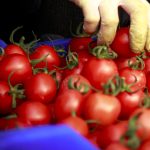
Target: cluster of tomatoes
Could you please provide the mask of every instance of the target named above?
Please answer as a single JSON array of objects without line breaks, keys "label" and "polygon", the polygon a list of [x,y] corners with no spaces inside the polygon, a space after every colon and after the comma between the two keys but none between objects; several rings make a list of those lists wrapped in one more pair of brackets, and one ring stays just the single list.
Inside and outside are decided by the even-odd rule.
[{"label": "cluster of tomatoes", "polygon": [[150,99],[149,95],[150,87],[150,58],[148,52],[137,54],[131,52],[129,42],[129,28],[119,28],[115,39],[110,47],[103,45],[97,46],[95,41],[93,41],[91,37],[76,37],[71,39],[67,54],[64,50],[57,49],[53,46],[43,45],[36,47],[31,51],[29,48],[34,42],[27,44],[23,43],[24,39],[22,39],[20,44],[14,42],[8,45],[4,48],[3,53],[0,57],[0,130],[8,130],[14,128],[22,128],[50,124],[57,125],[66,124],[88,140],[98,148],[105,150],[147,150],[150,146]]}]

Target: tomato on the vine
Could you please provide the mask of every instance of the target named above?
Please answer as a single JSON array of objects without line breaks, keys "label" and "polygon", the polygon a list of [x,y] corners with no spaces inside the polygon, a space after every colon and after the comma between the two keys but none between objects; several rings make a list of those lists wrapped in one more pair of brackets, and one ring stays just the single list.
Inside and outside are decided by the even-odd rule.
[{"label": "tomato on the vine", "polygon": [[39,59],[43,57],[45,57],[45,59],[34,66],[37,68],[43,68],[47,67],[50,71],[51,70],[55,68],[56,65],[56,67],[60,66],[60,63],[61,61],[58,54],[52,46],[44,45],[42,45],[40,46],[33,51],[33,53],[31,53],[29,57],[30,57],[31,60]]},{"label": "tomato on the vine", "polygon": [[84,66],[82,71],[82,75],[89,80],[89,81],[95,88],[99,89],[103,89],[103,85],[109,80],[113,78],[114,76],[118,75],[118,70],[117,66],[113,60],[107,59],[99,59],[95,57],[92,57]]}]

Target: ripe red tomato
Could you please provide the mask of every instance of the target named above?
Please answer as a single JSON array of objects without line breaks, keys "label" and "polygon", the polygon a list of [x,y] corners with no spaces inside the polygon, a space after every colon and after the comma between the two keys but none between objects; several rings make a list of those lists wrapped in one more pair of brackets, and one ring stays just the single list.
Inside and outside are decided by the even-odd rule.
[{"label": "ripe red tomato", "polygon": [[145,74],[149,73],[150,71],[150,58],[146,58],[145,60],[144,58],[144,63],[145,65],[144,70]]},{"label": "ripe red tomato", "polygon": [[129,28],[127,27],[121,27],[123,28],[119,28],[116,33],[116,35],[111,45],[110,46],[114,52],[115,51],[118,55],[120,57],[124,57],[122,58],[128,57],[126,58],[131,57],[136,55],[136,54],[132,52],[131,48],[130,48],[129,33]]},{"label": "ripe red tomato", "polygon": [[126,147],[119,142],[114,142],[109,145],[108,146],[105,150],[130,150],[130,149]]},{"label": "ripe red tomato", "polygon": [[120,70],[119,71],[120,76],[125,79],[126,84],[133,84],[130,89],[131,89],[132,93],[133,92],[140,90],[143,90],[146,86],[146,77],[145,73],[141,70],[135,70],[128,67],[124,68]]},{"label": "ripe red tomato", "polygon": [[104,126],[109,125],[113,123],[117,120],[121,110],[121,105],[119,101],[116,97],[110,95],[106,95],[101,93],[94,93],[90,95],[89,96],[84,102],[83,105],[83,112],[85,119],[90,120],[95,120],[99,122],[100,124],[100,125]]},{"label": "ripe red tomato", "polygon": [[133,93],[123,92],[118,95],[117,96],[117,97],[119,100],[121,104],[121,109],[120,118],[125,120],[129,119],[130,115],[137,109],[140,108],[141,105],[143,101],[145,95],[143,91],[141,90],[138,91]]},{"label": "ripe red tomato", "polygon": [[61,121],[61,123],[66,125],[70,127],[78,133],[83,136],[87,136],[87,135],[89,131],[88,130],[88,126],[86,122],[82,118],[75,116],[71,116]]},{"label": "ripe red tomato", "polygon": [[55,81],[50,75],[43,73],[39,73],[37,74],[32,76],[25,81],[24,87],[25,91],[25,96],[26,94],[27,99],[29,99],[33,101],[38,101],[42,103],[47,104],[53,100],[56,94],[57,88],[56,82]]},{"label": "ripe red tomato", "polygon": [[74,37],[76,38],[72,38],[69,44],[69,49],[72,51],[78,52],[81,51],[88,51],[89,48],[88,47],[90,42],[92,42],[92,41],[91,37]]},{"label": "ripe red tomato", "polygon": [[3,81],[0,81],[0,114],[4,114],[2,115],[6,114],[5,115],[11,112],[12,108],[12,97],[13,96],[9,95],[10,88],[7,82]]},{"label": "ripe red tomato", "polygon": [[128,126],[128,122],[126,121],[121,121],[123,122],[118,122],[114,124],[112,124],[103,128],[99,131],[99,136],[98,134],[97,142],[99,146],[100,147],[104,149],[109,145],[114,142],[120,142],[120,139],[124,134],[127,130]]},{"label": "ripe red tomato", "polygon": [[55,115],[57,120],[61,120],[69,116],[74,112],[78,115],[82,114],[81,113],[81,108],[82,108],[81,106],[83,101],[83,97],[80,92],[79,92],[75,90],[67,90],[57,96],[55,102],[54,109]]},{"label": "ripe red tomato", "polygon": [[50,123],[51,119],[51,115],[49,109],[48,111],[48,107],[43,104],[39,102],[34,102],[28,101],[26,102],[25,102],[16,109],[17,116],[20,118],[22,118],[28,122],[32,124],[30,125],[41,125]]},{"label": "ripe red tomato", "polygon": [[55,68],[54,66],[58,66],[56,67],[60,66],[60,60],[59,56],[53,47],[45,45],[41,45],[43,46],[40,46],[36,49],[35,49],[33,53],[30,54],[30,59],[32,60],[36,59],[40,59],[40,58],[45,56],[48,55],[45,59],[46,60],[44,60],[36,65],[34,66],[37,68],[43,68],[47,67],[50,71],[51,70]]},{"label": "ripe red tomato", "polygon": [[150,148],[150,140],[145,141],[143,142],[138,150],[149,150]]},{"label": "ripe red tomato", "polygon": [[4,50],[5,51],[5,55],[14,54],[14,53],[19,54],[26,56],[27,56],[25,52],[20,46],[14,44],[10,44],[6,46]]},{"label": "ripe red tomato", "polygon": [[98,89],[102,89],[104,84],[110,79],[111,79],[118,74],[118,70],[117,66],[113,60],[107,59],[98,59],[94,57],[92,57],[84,66],[82,71],[82,75],[87,78],[94,87]]},{"label": "ripe red tomato", "polygon": [[12,85],[20,83],[22,83],[20,84],[24,83],[25,79],[26,79],[32,75],[32,68],[29,61],[27,57],[20,54],[13,54],[9,55],[5,56],[7,57],[3,57],[3,58],[0,62],[0,79],[3,80],[8,81],[8,77],[10,74],[10,73],[14,72],[13,75],[12,75],[10,80]]}]

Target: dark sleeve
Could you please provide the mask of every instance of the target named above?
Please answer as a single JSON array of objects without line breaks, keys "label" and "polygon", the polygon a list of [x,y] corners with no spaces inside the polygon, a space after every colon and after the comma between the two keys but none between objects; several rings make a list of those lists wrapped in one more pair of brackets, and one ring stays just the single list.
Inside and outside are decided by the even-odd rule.
[{"label": "dark sleeve", "polygon": [[68,0],[54,0],[56,1],[50,0],[46,0],[44,1],[43,1],[39,19],[38,33],[41,35],[44,34],[58,34],[66,37],[70,37],[71,36],[70,32],[70,28],[71,26],[74,33],[76,29],[79,24],[79,23],[83,22],[83,19],[82,10],[77,6],[73,3]]}]

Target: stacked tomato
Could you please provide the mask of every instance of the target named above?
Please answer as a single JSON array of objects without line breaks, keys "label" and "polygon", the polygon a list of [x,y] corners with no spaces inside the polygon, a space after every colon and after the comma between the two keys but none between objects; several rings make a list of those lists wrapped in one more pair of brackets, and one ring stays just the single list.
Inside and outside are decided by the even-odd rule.
[{"label": "stacked tomato", "polygon": [[150,60],[148,52],[137,54],[131,53],[129,42],[129,28],[119,28],[115,39],[109,47],[106,45],[101,45],[97,46],[95,41],[93,41],[91,37],[78,37],[74,38],[70,41],[67,54],[61,56],[59,52],[64,50],[56,50],[56,48],[52,46],[44,45],[39,46],[31,50],[22,44],[13,43],[9,44],[3,51],[0,62],[0,130],[8,130],[14,128],[20,128],[31,127],[48,124],[51,125],[57,125],[66,124],[88,140],[98,148],[105,150],[145,150],[149,149],[150,145],[150,98],[149,94],[150,90]]}]

